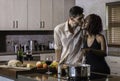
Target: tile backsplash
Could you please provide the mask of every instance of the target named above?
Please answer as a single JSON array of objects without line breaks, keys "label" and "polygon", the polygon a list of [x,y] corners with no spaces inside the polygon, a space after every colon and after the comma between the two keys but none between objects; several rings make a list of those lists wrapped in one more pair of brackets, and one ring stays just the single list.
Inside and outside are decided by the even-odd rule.
[{"label": "tile backsplash", "polygon": [[19,44],[23,45],[28,43],[29,40],[35,40],[40,44],[41,43],[45,45],[48,45],[48,41],[53,41],[54,39],[53,40],[53,35],[7,35],[6,38],[6,51],[9,52],[14,52],[14,46],[15,44]]}]

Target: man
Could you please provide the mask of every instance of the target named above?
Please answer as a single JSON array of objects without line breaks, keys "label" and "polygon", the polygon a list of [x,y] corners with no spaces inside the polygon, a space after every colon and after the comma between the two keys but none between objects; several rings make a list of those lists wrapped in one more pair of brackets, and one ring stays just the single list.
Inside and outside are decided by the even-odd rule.
[{"label": "man", "polygon": [[55,52],[56,58],[54,59],[60,63],[60,64],[62,63],[73,64],[77,62],[80,62],[81,58],[82,60],[81,56],[82,40],[82,32],[81,27],[83,22],[82,21],[84,16],[83,13],[83,8],[82,8],[78,6],[75,6],[71,8],[69,12],[69,18],[66,22],[59,25],[55,27],[54,32],[54,36],[55,48]]}]

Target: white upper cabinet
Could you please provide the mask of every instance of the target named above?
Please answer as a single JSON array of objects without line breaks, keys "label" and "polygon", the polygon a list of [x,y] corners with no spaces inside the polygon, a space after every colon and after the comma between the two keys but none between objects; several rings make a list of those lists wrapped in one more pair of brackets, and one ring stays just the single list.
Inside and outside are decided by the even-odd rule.
[{"label": "white upper cabinet", "polygon": [[12,3],[11,5],[12,1],[13,0],[0,0],[0,30],[6,30],[9,26],[9,29],[13,28],[13,22],[11,21],[13,16],[12,15],[11,8],[12,10]]},{"label": "white upper cabinet", "polygon": [[40,30],[40,24],[41,26],[40,21],[40,0],[28,0],[28,30]]},{"label": "white upper cabinet", "polygon": [[40,0],[40,15],[41,19],[40,22],[41,26],[41,30],[51,30],[52,24],[52,0]]},{"label": "white upper cabinet", "polygon": [[[59,24],[64,22],[64,0],[53,0],[53,28],[52,26],[53,30],[55,26]],[[68,14],[68,13],[67,12],[67,14]]]},{"label": "white upper cabinet", "polygon": [[28,30],[50,30],[52,26],[52,0],[28,0]]},{"label": "white upper cabinet", "polygon": [[27,6],[27,0],[0,0],[0,11],[1,9],[0,14],[0,30],[23,30],[27,29],[27,17],[26,19],[27,15],[27,9],[26,4]]},{"label": "white upper cabinet", "polygon": [[69,16],[69,9],[75,5],[75,0],[53,0],[53,27],[52,28],[54,29],[56,25],[57,27],[57,25],[62,23],[66,21],[67,21],[67,20]]},{"label": "white upper cabinet", "polygon": [[13,0],[13,10],[12,8],[13,12],[13,21],[12,19],[13,23],[15,20],[15,25],[14,30],[27,30],[27,0]]},{"label": "white upper cabinet", "polygon": [[53,30],[55,26],[66,21],[68,17],[69,13],[69,9],[73,6],[75,5],[75,0],[0,0],[0,30]]}]

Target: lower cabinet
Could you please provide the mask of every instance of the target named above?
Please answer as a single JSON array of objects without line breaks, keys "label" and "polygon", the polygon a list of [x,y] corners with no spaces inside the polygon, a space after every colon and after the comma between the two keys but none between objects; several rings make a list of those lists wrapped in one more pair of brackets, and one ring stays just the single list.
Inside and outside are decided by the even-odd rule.
[{"label": "lower cabinet", "polygon": [[46,60],[47,57],[50,57],[53,61],[55,58],[55,53],[47,53],[43,54],[40,54],[40,59],[42,60]]},{"label": "lower cabinet", "polygon": [[120,66],[120,57],[114,56],[108,56],[107,55],[106,60],[111,70],[111,75],[113,75],[120,76],[120,68],[119,70]]},{"label": "lower cabinet", "polygon": [[14,59],[18,58],[17,57],[16,55],[7,55],[3,56],[0,56],[0,61],[8,61]]},{"label": "lower cabinet", "polygon": [[55,53],[45,53],[41,54],[34,54],[33,56],[33,60],[36,61],[42,60],[46,60],[47,57],[50,57],[53,61],[55,58]]}]

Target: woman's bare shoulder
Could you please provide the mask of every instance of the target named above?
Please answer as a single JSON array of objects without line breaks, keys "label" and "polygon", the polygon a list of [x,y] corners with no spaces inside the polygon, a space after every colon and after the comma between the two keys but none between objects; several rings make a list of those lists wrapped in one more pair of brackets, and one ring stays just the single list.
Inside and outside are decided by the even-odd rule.
[{"label": "woman's bare shoulder", "polygon": [[100,42],[104,40],[105,40],[104,35],[101,34],[97,34],[96,37],[97,41]]}]

